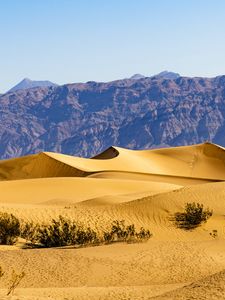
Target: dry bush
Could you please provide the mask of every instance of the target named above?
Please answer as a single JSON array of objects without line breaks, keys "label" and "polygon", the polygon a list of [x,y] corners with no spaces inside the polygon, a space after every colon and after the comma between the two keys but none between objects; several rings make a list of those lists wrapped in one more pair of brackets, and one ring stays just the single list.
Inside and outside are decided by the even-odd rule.
[{"label": "dry bush", "polygon": [[40,226],[38,230],[37,239],[43,246],[48,247],[54,247],[65,246],[74,244],[76,237],[77,225],[69,220],[61,216],[60,215],[58,220],[54,219],[53,218],[51,222],[49,225],[41,226]]},{"label": "dry bush", "polygon": [[29,242],[34,243],[36,242],[38,237],[38,233],[40,226],[39,224],[35,224],[34,222],[28,222],[22,221],[20,225],[20,237],[24,238],[25,239]]},{"label": "dry bush", "polygon": [[185,212],[181,213],[176,213],[175,216],[175,221],[178,227],[181,228],[189,230],[197,227],[201,224],[205,222],[212,216],[213,212],[213,211],[208,208],[204,209],[204,208],[203,204],[193,202],[191,203],[186,203],[185,208]]},{"label": "dry bush", "polygon": [[43,226],[39,226],[37,235],[36,240],[45,247],[54,247],[74,245],[80,246],[83,245],[97,243],[98,241],[97,237],[97,233],[89,227],[85,228],[81,225],[74,221],[72,221],[61,216],[57,220],[53,218],[49,225]]},{"label": "dry bush", "polygon": [[136,230],[134,224],[129,225],[125,226],[125,220],[121,220],[121,221],[117,220],[113,221],[111,226],[111,230],[107,232],[104,232],[104,242],[108,243],[117,242],[136,242],[145,241],[149,239],[152,235],[150,231],[141,227],[139,232],[137,231]]},{"label": "dry bush", "polygon": [[7,245],[12,245],[16,242],[18,237],[20,234],[20,222],[18,218],[17,218],[12,214],[0,212],[0,244]]},{"label": "dry bush", "polygon": [[17,274],[14,269],[12,272],[11,278],[9,282],[8,290],[7,295],[8,296],[13,293],[20,283],[23,278],[24,278],[25,274],[26,273],[22,271],[22,272],[18,274]]},{"label": "dry bush", "polygon": [[[7,296],[8,296],[14,293],[15,289],[17,288],[21,281],[24,277],[25,276],[25,272],[23,270],[22,272],[17,274],[15,271],[16,270],[13,270],[11,276],[10,281],[9,279],[8,285]],[[0,278],[4,276],[4,273],[2,268],[0,265]]]}]

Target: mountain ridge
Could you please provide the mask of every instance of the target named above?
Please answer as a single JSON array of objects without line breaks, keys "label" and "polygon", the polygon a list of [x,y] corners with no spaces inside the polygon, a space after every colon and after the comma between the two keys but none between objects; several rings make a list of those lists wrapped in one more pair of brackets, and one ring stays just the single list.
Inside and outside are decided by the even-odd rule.
[{"label": "mountain ridge", "polygon": [[213,78],[191,77],[179,77],[175,79],[168,79],[153,77],[146,77],[138,80],[126,79],[104,83],[94,82],[67,84],[62,86],[40,87],[12,92],[0,96],[1,106],[0,120],[2,125],[0,129],[0,158],[17,157],[23,155],[44,151],[51,151],[86,157],[94,156],[112,145],[134,149],[142,149],[195,144],[210,141],[225,146],[224,132],[225,128],[225,76],[218,76]]}]

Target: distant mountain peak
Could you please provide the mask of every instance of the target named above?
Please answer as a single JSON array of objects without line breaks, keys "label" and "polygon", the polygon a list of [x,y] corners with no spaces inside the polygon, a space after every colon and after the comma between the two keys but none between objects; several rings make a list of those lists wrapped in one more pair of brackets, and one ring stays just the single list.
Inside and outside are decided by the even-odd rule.
[{"label": "distant mountain peak", "polygon": [[56,86],[58,85],[54,83],[46,80],[47,81],[35,81],[28,78],[25,78],[16,85],[7,92],[14,92],[18,90],[23,90],[36,87],[45,87]]},{"label": "distant mountain peak", "polygon": [[172,79],[170,80],[176,79],[180,77],[180,74],[178,73],[173,72],[165,70],[161,72],[151,77],[153,77],[167,79]]},{"label": "distant mountain peak", "polygon": [[137,80],[140,79],[147,77],[141,74],[137,74],[139,73],[135,74],[129,78],[132,79]]},{"label": "distant mountain peak", "polygon": [[22,82],[25,81],[31,82],[32,80],[28,78],[24,78],[22,81]]},{"label": "distant mountain peak", "polygon": [[142,79],[148,77],[153,78],[157,78],[168,79],[172,80],[176,79],[180,77],[180,74],[178,73],[173,72],[165,70],[161,72],[152,76],[145,76],[141,74],[137,73],[130,77],[130,79],[137,80]]}]

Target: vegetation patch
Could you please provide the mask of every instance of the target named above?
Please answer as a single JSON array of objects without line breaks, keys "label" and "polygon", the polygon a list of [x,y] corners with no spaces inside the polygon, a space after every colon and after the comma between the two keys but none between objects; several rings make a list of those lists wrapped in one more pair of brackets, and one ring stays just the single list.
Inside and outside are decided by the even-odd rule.
[{"label": "vegetation patch", "polygon": [[0,244],[5,245],[12,245],[16,242],[18,237],[20,234],[20,222],[18,218],[17,218],[12,214],[11,214],[0,212]]},{"label": "vegetation patch", "polygon": [[126,226],[124,220],[120,221],[114,221],[112,222],[110,230],[103,233],[103,235],[100,235],[95,231],[89,227],[85,228],[85,227],[67,219],[61,216],[60,215],[58,220],[53,219],[50,225],[44,226],[39,229],[37,241],[45,247],[52,247],[67,246],[72,245],[77,246],[94,245],[107,244],[115,242],[139,242],[148,240],[152,235],[149,230],[142,228],[137,232],[135,228],[134,224],[128,225]]},{"label": "vegetation patch", "polygon": [[75,222],[65,218],[61,216],[57,220],[53,218],[49,225],[44,226],[40,226],[37,233],[36,239],[39,243],[45,247],[55,247],[75,245],[79,245],[92,244],[98,241],[96,232],[89,227],[85,229],[80,225]]},{"label": "vegetation patch", "polygon": [[213,211],[208,208],[204,209],[204,208],[203,204],[193,202],[191,203],[186,203],[185,207],[185,211],[181,213],[179,212],[175,214],[175,222],[177,226],[177,227],[188,230],[193,229],[199,226],[203,223],[204,223],[212,216],[213,212]]},{"label": "vegetation patch", "polygon": [[0,243],[6,245],[11,245],[15,243],[19,237],[20,237],[26,240],[28,245],[32,247],[52,247],[75,246],[77,247],[106,244],[117,242],[127,242],[127,243],[147,241],[152,235],[150,231],[141,227],[139,231],[137,231],[134,224],[125,225],[125,220],[118,221],[118,220],[113,221],[111,225],[107,231],[100,233],[73,220],[68,219],[60,215],[57,219],[52,219],[49,225],[42,225],[29,222],[21,221],[11,214],[5,213],[0,213]]},{"label": "vegetation patch", "polygon": [[119,242],[139,242],[148,240],[152,235],[150,231],[141,227],[139,231],[136,231],[134,224],[129,225],[125,226],[125,220],[119,221],[118,222],[117,220],[112,222],[111,228],[108,232],[104,232],[104,242],[106,243]]}]

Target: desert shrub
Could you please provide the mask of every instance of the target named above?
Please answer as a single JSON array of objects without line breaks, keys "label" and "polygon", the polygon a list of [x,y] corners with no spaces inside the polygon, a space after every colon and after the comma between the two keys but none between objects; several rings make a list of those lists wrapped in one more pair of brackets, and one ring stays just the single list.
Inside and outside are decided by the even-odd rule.
[{"label": "desert shrub", "polygon": [[14,269],[12,272],[11,278],[9,282],[8,287],[7,296],[12,295],[15,290],[18,286],[23,278],[24,278],[25,274],[25,272],[23,271],[20,273],[16,273]]},{"label": "desert shrub", "polygon": [[191,203],[186,203],[185,208],[185,212],[183,213],[177,213],[175,214],[175,218],[177,225],[181,228],[190,229],[194,228],[207,221],[209,217],[211,217],[213,213],[213,211],[208,208],[204,209],[204,208],[203,204],[193,202]]},{"label": "desert shrub", "polygon": [[13,245],[16,241],[18,237],[20,234],[20,222],[18,218],[17,218],[12,214],[0,212],[0,244],[7,245]]},{"label": "desert shrub", "polygon": [[55,247],[68,246],[72,245],[77,247],[87,245],[93,245],[116,242],[120,242],[124,241],[129,242],[138,242],[143,241],[149,239],[152,235],[149,230],[147,230],[142,227],[138,233],[135,228],[134,224],[126,226],[124,220],[120,221],[113,221],[109,230],[100,235],[95,231],[89,227],[85,227],[80,224],[76,222],[63,217],[64,216],[59,216],[58,219],[52,219],[49,225],[35,225],[32,223],[24,223],[21,227],[21,236],[32,242],[32,241],[36,243],[45,247]]},{"label": "desert shrub", "polygon": [[[16,273],[15,270],[12,270],[11,277],[8,283],[8,285],[7,296],[8,296],[14,293],[15,289],[17,288],[21,281],[25,276],[25,272],[23,271],[19,273]],[[0,278],[4,276],[4,273],[2,268],[0,265]]]},{"label": "desert shrub", "polygon": [[54,247],[74,245],[77,246],[96,243],[98,242],[97,233],[89,227],[85,228],[77,223],[61,216],[57,220],[53,219],[49,225],[43,226],[39,226],[35,239],[37,241],[46,247]]},{"label": "desert shrub", "polygon": [[152,235],[150,231],[141,227],[140,231],[136,233],[136,236],[137,240],[148,240]]},{"label": "desert shrub", "polygon": [[103,235],[103,242],[105,243],[109,243],[113,242],[113,237],[111,233],[112,232],[104,232]]},{"label": "desert shrub", "polygon": [[140,232],[136,231],[134,224],[128,225],[126,227],[124,219],[120,221],[116,220],[114,221],[113,221],[111,226],[111,230],[107,232],[104,232],[104,242],[106,243],[119,242],[124,242],[122,241],[129,242],[138,242],[146,240],[148,240],[152,235],[149,230],[147,230],[142,227],[141,226]]},{"label": "desert shrub", "polygon": [[120,240],[124,240],[126,239],[128,234],[126,229],[125,222],[124,220],[120,221],[116,220],[112,222],[111,228],[111,232],[112,238],[113,236],[115,240],[116,239],[120,241]]},{"label": "desert shrub", "polygon": [[22,221],[20,225],[20,236],[28,241],[32,243],[35,243],[37,241],[38,237],[38,233],[40,226],[39,224],[35,224],[34,222],[28,222]]},{"label": "desert shrub", "polygon": [[39,227],[37,235],[37,240],[46,247],[52,247],[65,246],[70,245],[75,243],[77,230],[77,225],[73,222],[61,216],[60,215],[58,220],[54,219],[52,219],[51,223],[48,225]]},{"label": "desert shrub", "polygon": [[100,241],[98,237],[96,232],[89,227],[84,229],[80,226],[81,227],[78,227],[76,235],[75,243],[78,245],[92,244],[99,243]]}]

